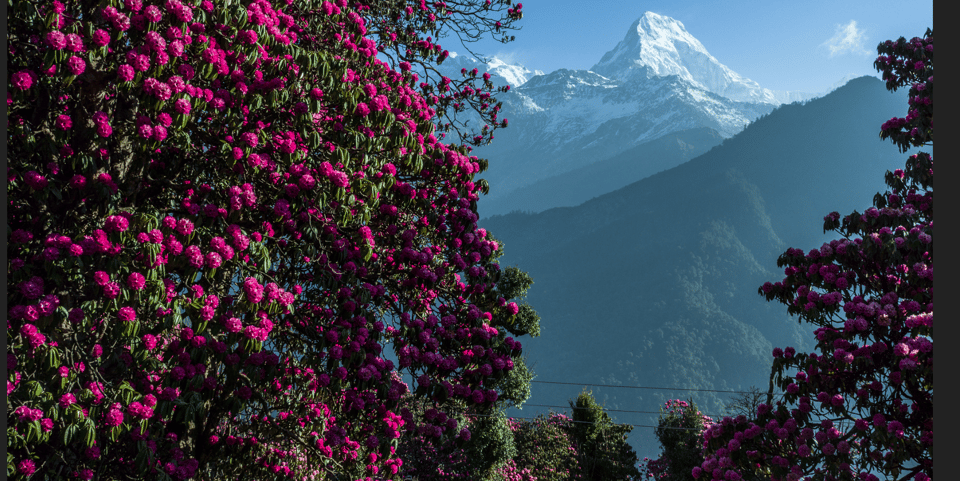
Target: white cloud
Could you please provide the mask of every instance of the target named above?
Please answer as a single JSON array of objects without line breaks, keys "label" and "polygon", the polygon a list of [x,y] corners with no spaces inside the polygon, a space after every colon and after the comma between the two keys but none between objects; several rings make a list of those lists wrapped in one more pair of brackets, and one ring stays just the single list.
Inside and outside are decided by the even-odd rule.
[{"label": "white cloud", "polygon": [[865,48],[863,44],[866,38],[864,31],[858,28],[855,20],[851,20],[847,25],[837,25],[835,35],[821,45],[827,47],[830,51],[829,55],[831,58],[845,53],[869,55],[870,51]]},{"label": "white cloud", "polygon": [[490,57],[495,57],[508,64],[517,64],[524,63],[520,60],[521,56],[517,51],[498,51]]}]

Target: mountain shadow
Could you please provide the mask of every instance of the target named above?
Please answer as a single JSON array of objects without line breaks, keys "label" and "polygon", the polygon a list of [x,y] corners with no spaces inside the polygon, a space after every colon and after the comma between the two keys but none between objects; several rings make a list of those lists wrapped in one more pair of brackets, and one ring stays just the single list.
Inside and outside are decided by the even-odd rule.
[{"label": "mountain shadow", "polygon": [[578,205],[592,198],[618,189],[661,171],[672,168],[708,151],[723,140],[721,134],[712,128],[702,127],[672,133],[634,147],[613,157],[522,187],[498,197],[491,197],[489,203],[478,203],[481,215],[486,216],[506,213],[511,210],[535,213],[551,208]]}]

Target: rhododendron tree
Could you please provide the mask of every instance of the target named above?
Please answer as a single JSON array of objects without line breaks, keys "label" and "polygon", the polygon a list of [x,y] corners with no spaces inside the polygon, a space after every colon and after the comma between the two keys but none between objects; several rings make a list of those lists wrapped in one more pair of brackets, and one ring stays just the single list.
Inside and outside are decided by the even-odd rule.
[{"label": "rhododendron tree", "polygon": [[[865,481],[883,479],[924,481],[933,478],[933,157],[923,151],[909,157],[904,168],[885,174],[889,190],[874,197],[874,207],[842,217],[836,211],[825,217],[824,230],[836,232],[842,237],[807,252],[791,248],[779,258],[778,265],[785,268],[784,280],[763,285],[759,292],[788,306],[789,312],[816,326],[817,352],[799,353],[792,348],[774,350],[773,376],[784,396],[774,404],[771,393],[752,416],[727,417],[704,432],[705,461],[690,472],[698,479],[736,479],[768,476],[773,480],[822,479],[855,479]],[[933,31],[928,29],[925,36],[880,43],[875,64],[890,90],[909,87],[909,109],[905,118],[894,117],[882,125],[881,138],[891,138],[902,151],[933,144]]]},{"label": "rhododendron tree", "polygon": [[547,415],[540,415],[532,420],[509,419],[508,424],[513,436],[516,453],[512,460],[499,469],[500,475],[505,479],[512,481],[557,481],[581,479],[581,468],[578,457],[578,447],[571,433],[571,418],[564,414],[551,412]]},{"label": "rhododendron tree", "polygon": [[[459,44],[475,57],[484,58],[471,49],[471,44],[486,38],[506,43],[516,38],[508,32],[520,29],[514,24],[523,17],[523,4],[504,0],[449,0],[440,2],[410,1],[384,1],[368,2],[376,7],[364,11],[364,16],[371,20],[366,26],[381,39],[379,52],[401,70],[418,72],[424,76],[420,85],[424,96],[435,109],[441,139],[449,132],[455,132],[463,142],[475,145],[492,141],[494,130],[508,125],[508,119],[499,117],[502,106],[492,95],[491,73],[483,73],[476,69],[462,71],[460,77],[448,78],[435,67],[451,55],[438,44],[440,38],[455,36]],[[483,124],[478,132],[463,124],[472,121]],[[501,86],[495,91],[508,91],[510,86]]]},{"label": "rhododendron tree", "polygon": [[[502,411],[489,410],[484,414],[477,415],[474,409],[447,415],[446,410],[434,408],[428,400],[407,396],[405,405],[411,424],[422,426],[420,430],[407,430],[400,439],[396,452],[404,462],[400,473],[404,478],[411,477],[421,481],[438,480],[501,480],[496,471],[514,456],[513,439]],[[459,433],[440,440],[431,439],[431,423],[456,423]]]},{"label": "rhododendron tree", "polygon": [[660,409],[656,435],[661,445],[661,454],[656,460],[645,459],[641,466],[644,477],[664,481],[674,481],[690,479],[692,469],[702,464],[703,460],[702,437],[704,430],[713,423],[713,419],[701,413],[692,399],[687,401],[677,399],[667,401]]},{"label": "rhododendron tree", "polygon": [[[421,429],[405,431],[396,452],[405,461],[400,474],[414,477],[422,481],[464,479],[474,480],[497,479],[496,471],[516,454],[505,414],[505,408],[521,406],[529,397],[532,374],[527,367],[520,351],[516,350],[514,356],[504,361],[512,365],[507,374],[490,385],[499,395],[494,403],[459,405],[459,409],[444,409],[439,399],[408,395],[404,397],[403,417],[412,425],[418,425]],[[493,322],[515,336],[539,334],[539,318],[531,306],[522,301],[533,282],[529,275],[514,267],[504,268],[494,290],[488,292],[485,299],[475,299],[480,305],[494,307],[500,303],[506,309],[493,309]],[[432,439],[436,424],[446,424],[451,432],[460,434]],[[481,370],[492,370],[496,365],[479,366]],[[465,349],[463,356],[473,356],[471,349]],[[495,260],[502,255],[502,249],[494,253]],[[494,339],[493,344],[505,342],[505,339]],[[426,391],[429,386],[420,386],[420,391]]]},{"label": "rhododendron tree", "polygon": [[[449,1],[302,0],[285,2],[184,0],[49,1],[11,3],[8,13],[8,475],[21,478],[138,479],[243,478],[390,479],[403,467],[394,450],[402,431],[414,429],[398,408],[409,387],[396,372],[411,373],[420,392],[444,406],[485,406],[497,401],[496,383],[508,376],[521,347],[508,333],[517,305],[493,294],[500,272],[494,256],[502,246],[476,225],[476,203],[486,183],[477,177],[487,162],[469,155],[469,147],[438,140],[455,110],[470,107],[492,120],[486,133],[461,132],[469,142],[482,143],[502,124],[488,77],[420,78],[411,71],[411,61],[429,65],[446,57],[435,39],[450,31],[502,36],[523,14],[508,1]],[[445,423],[433,423],[432,439],[456,436]]]}]

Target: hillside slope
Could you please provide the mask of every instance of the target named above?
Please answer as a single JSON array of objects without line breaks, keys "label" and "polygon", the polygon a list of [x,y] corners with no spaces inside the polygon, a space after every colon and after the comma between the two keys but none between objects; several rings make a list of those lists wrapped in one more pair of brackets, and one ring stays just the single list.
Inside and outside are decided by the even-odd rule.
[{"label": "hillside slope", "polygon": [[[535,279],[528,300],[541,316],[542,335],[524,347],[538,380],[728,390],[767,385],[773,346],[807,348],[811,343],[809,329],[789,317],[781,305],[767,303],[756,291],[763,282],[780,280],[784,274],[776,267],[776,257],[788,247],[813,248],[823,243],[822,216],[834,210],[844,213],[867,207],[876,192],[883,189],[883,172],[902,167],[905,157],[892,144],[879,141],[878,126],[893,115],[902,115],[905,93],[890,94],[878,79],[863,76],[828,95],[805,104],[785,105],[754,122],[742,132],[695,159],[574,207],[555,208],[540,213],[493,216],[480,223],[505,244],[504,265],[518,265]],[[664,399],[693,396],[707,414],[717,414],[730,395],[721,393],[597,388],[594,394],[611,409],[655,411]],[[535,383],[531,403],[561,405],[576,395],[579,387]],[[642,457],[656,455],[657,445],[650,429],[638,428],[630,439]],[[617,420],[634,424],[655,424],[656,415],[621,415]]]}]

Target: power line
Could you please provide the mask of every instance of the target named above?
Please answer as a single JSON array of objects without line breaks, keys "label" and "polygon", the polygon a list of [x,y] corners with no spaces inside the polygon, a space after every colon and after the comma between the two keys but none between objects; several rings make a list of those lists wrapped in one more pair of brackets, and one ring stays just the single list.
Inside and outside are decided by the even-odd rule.
[{"label": "power line", "polygon": [[[664,427],[649,425],[630,424],[620,423],[614,423],[610,423],[617,426],[627,426],[651,428],[659,428],[673,430],[690,430],[701,431],[701,429],[695,428],[673,427],[664,426]],[[566,422],[586,424],[602,424],[597,422],[583,421],[577,421],[567,418]],[[472,414],[466,414],[470,417],[494,417],[498,415]],[[517,417],[508,417],[509,420],[519,419],[526,420],[535,420],[539,418]]]},{"label": "power line", "polygon": [[[643,411],[625,410],[621,410],[609,409],[601,407],[604,412],[615,412],[632,413],[655,414],[661,414],[661,411]],[[570,408],[570,406],[547,405],[539,404],[534,404],[524,403],[523,406],[547,407],[552,408],[564,408],[562,409]],[[722,416],[707,414],[701,412],[701,414],[708,416],[712,418],[721,418]],[[581,407],[573,406],[572,409],[591,409],[587,407]]]},{"label": "power line", "polygon": [[[612,424],[620,426],[628,426],[650,428],[659,428],[673,430],[702,430],[695,428],[688,428],[648,425],[636,424],[618,423],[611,421]],[[461,414],[467,417],[499,417],[499,414],[486,414],[462,412]],[[580,421],[574,420],[563,414],[570,423],[597,424],[602,424],[598,422]],[[521,417],[517,417],[509,416],[508,419],[535,420],[539,418]],[[447,406],[450,408],[457,408],[467,410],[471,408],[464,406]],[[561,406],[535,405],[546,407],[563,407]],[[648,412],[646,411],[622,411],[625,412]],[[587,408],[580,408],[574,407],[574,409],[589,409]],[[603,409],[604,412],[613,410]],[[420,399],[421,402],[427,401],[424,399]],[[530,406],[536,406],[531,404],[526,404]],[[712,419],[717,417],[710,416]]]},{"label": "power line", "polygon": [[588,386],[600,387],[623,388],[661,390],[685,391],[708,392],[743,394],[755,394],[755,392],[726,390],[704,389],[683,388],[669,387],[634,386],[620,385],[613,385],[586,383],[559,382],[553,381],[544,381],[532,380],[529,382],[537,383],[567,385]]}]

